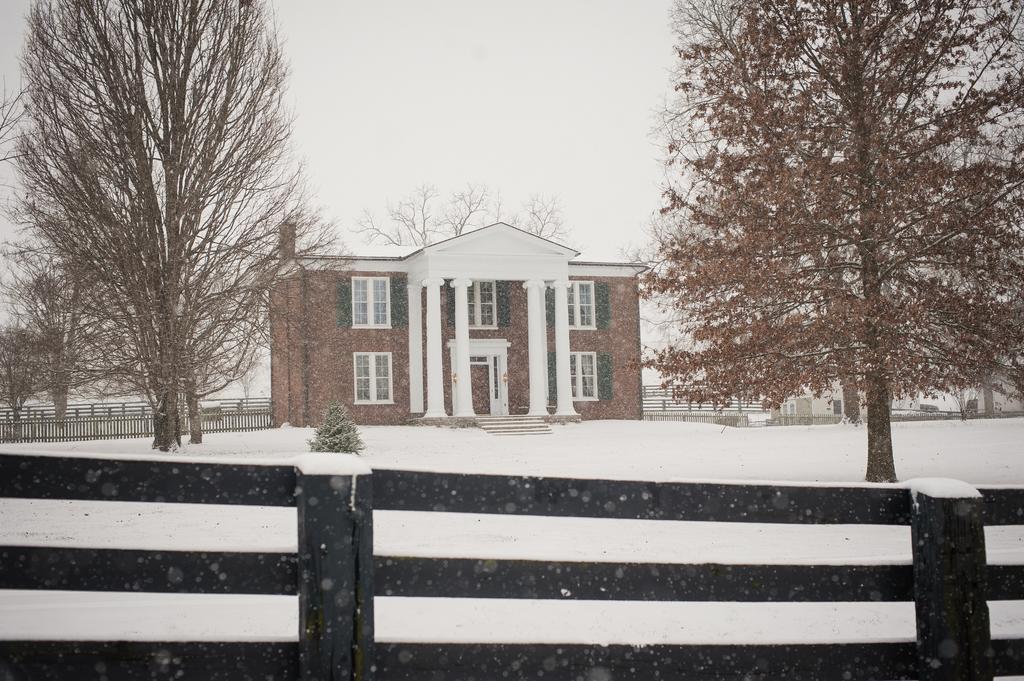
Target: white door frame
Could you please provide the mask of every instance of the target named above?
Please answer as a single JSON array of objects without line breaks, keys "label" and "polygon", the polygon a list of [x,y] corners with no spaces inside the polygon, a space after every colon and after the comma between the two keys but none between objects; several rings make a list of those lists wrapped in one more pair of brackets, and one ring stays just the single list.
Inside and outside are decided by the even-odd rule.
[{"label": "white door frame", "polygon": [[[488,376],[490,415],[505,415],[509,414],[508,403],[508,348],[510,344],[506,339],[470,338],[469,343],[469,357],[488,357]],[[494,362],[496,362],[500,381],[497,401],[494,397]],[[451,366],[455,367],[455,340],[448,340]],[[451,389],[452,403],[452,413],[456,413],[456,393],[453,376]]]}]

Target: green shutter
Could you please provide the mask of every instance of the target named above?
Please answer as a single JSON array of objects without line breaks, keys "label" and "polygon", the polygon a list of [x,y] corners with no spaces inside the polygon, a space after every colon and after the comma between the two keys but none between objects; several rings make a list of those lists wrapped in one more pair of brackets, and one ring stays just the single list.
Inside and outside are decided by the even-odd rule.
[{"label": "green shutter", "polygon": [[496,297],[498,326],[503,328],[511,326],[510,295],[511,281],[496,281]]},{"label": "green shutter", "polygon": [[609,400],[613,399],[613,358],[611,353],[597,353],[597,378],[598,396],[599,400]]},{"label": "green shutter", "polygon": [[541,289],[545,296],[545,301],[547,325],[548,329],[553,329],[555,325],[555,308],[554,291],[547,291],[546,287]]},{"label": "green shutter", "polygon": [[455,322],[455,290],[450,284],[452,280],[444,280],[444,287],[446,296],[447,314],[447,318],[449,327],[454,328]]},{"label": "green shutter", "polygon": [[556,360],[556,353],[549,351],[547,354],[548,376],[548,400],[550,404],[555,404],[557,399]]},{"label": "green shutter", "polygon": [[407,275],[395,275],[390,278],[390,294],[391,316],[391,324],[393,328],[403,328],[407,326],[408,322],[408,308]]},{"label": "green shutter", "polygon": [[611,307],[609,286],[607,283],[597,282],[595,286],[596,320],[596,325],[598,329],[609,329],[611,322]]},{"label": "green shutter", "polygon": [[352,300],[351,279],[345,279],[338,282],[336,288],[336,323],[338,327],[351,327],[352,323]]}]

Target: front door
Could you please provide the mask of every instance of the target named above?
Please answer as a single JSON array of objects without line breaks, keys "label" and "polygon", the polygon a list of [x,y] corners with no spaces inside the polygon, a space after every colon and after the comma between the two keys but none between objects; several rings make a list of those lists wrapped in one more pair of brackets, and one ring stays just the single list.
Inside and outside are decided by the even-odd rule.
[{"label": "front door", "polygon": [[470,364],[473,408],[475,413],[479,415],[483,414],[494,413],[490,397],[492,393],[491,386],[491,357],[472,356]]},{"label": "front door", "polygon": [[479,415],[504,415],[508,414],[507,405],[507,379],[505,371],[505,361],[502,355],[471,355],[471,375],[474,412]]},{"label": "front door", "polygon": [[[470,378],[474,414],[482,415],[508,415],[508,342],[503,339],[479,339],[471,338],[470,343]],[[457,412],[456,397],[456,387],[453,374],[453,382],[451,386],[452,413]],[[449,341],[450,357],[451,366],[455,366],[455,356],[454,341]]]}]

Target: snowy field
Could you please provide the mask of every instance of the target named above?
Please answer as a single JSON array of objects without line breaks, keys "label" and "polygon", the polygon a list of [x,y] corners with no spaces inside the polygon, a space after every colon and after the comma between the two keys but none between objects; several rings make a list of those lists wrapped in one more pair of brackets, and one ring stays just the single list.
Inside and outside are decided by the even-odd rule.
[{"label": "snowy field", "polygon": [[[687,423],[593,422],[555,427],[552,436],[496,437],[475,429],[364,427],[365,460],[371,467],[648,480],[773,480],[786,482],[857,483],[862,479],[866,446],[865,428],[836,426],[735,429]],[[855,525],[788,525],[627,520],[379,511],[374,513],[375,554],[393,556],[616,562],[875,565],[911,563],[910,528]],[[451,599],[378,597],[376,628],[379,641],[678,644],[913,641],[914,616],[912,603],[684,603],[595,601]],[[118,637],[137,640],[295,640],[298,602],[290,596],[197,596],[189,594],[110,594],[0,590],[0,638]],[[0,500],[0,545],[129,548],[160,550],[295,551],[295,509],[117,502]],[[977,484],[1024,485],[1024,419],[893,424],[899,477],[951,477]],[[220,459],[273,458],[304,450],[312,430],[287,428],[249,433],[208,435],[204,445],[185,447],[171,457]],[[3,452],[45,451],[82,456],[150,457],[149,440],[117,440],[62,444],[3,446]],[[1024,565],[1024,526],[986,528],[987,557],[991,564]],[[1024,638],[1024,601],[992,602],[992,631],[998,638]]]},{"label": "snowy field", "polygon": [[[662,481],[707,479],[848,482],[863,481],[866,452],[866,428],[845,425],[802,427],[735,428],[676,422],[601,421],[553,427],[552,435],[497,437],[476,429],[395,426],[365,427],[360,429],[367,447],[363,457],[372,467]],[[914,477],[949,477],[977,484],[1024,484],[1024,419],[893,423],[897,473],[902,480]],[[263,457],[307,450],[312,429],[286,428],[246,433],[206,435],[204,445],[184,446],[176,456],[220,456]],[[3,451],[41,451],[144,455],[154,454],[147,439],[2,446]]]}]

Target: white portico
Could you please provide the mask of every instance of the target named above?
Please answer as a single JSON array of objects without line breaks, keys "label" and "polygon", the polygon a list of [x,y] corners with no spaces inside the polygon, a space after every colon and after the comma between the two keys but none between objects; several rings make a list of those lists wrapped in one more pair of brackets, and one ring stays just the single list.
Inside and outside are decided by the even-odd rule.
[{"label": "white portico", "polygon": [[[470,302],[488,294],[476,282],[519,282],[526,291],[529,364],[529,415],[548,416],[548,335],[545,296],[554,295],[556,416],[575,417],[571,382],[568,305],[569,261],[577,255],[577,251],[500,223],[428,246],[408,257],[409,370],[410,410],[427,418],[454,417],[469,418],[475,416],[471,366],[487,360],[491,404],[501,404],[507,369],[507,342],[491,338],[470,338],[470,328],[481,320],[472,320]],[[442,339],[442,299],[447,297],[445,285],[454,289],[454,337]],[[443,353],[446,345],[451,356],[451,377],[443,376]],[[445,405],[444,386],[447,379],[452,384],[452,411]]]}]

